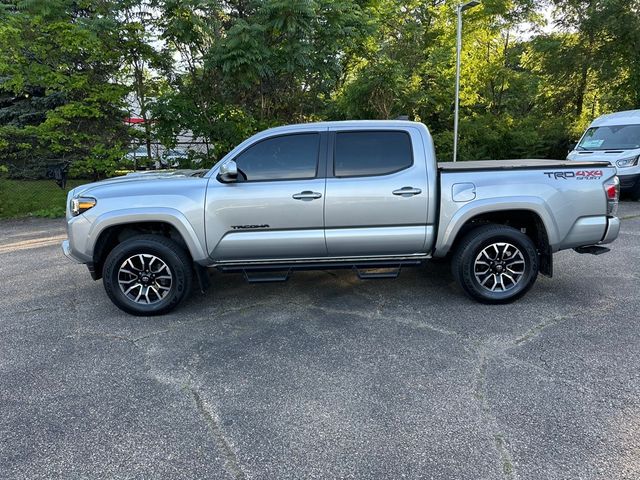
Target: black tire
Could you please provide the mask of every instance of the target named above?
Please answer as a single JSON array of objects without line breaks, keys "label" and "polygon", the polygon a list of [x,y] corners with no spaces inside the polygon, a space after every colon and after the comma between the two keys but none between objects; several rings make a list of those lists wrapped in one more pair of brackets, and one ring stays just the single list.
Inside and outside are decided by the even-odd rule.
[{"label": "black tire", "polygon": [[[157,235],[139,235],[126,240],[115,247],[108,255],[103,268],[103,282],[106,293],[115,305],[122,310],[128,313],[139,316],[149,316],[165,314],[172,310],[190,294],[192,286],[193,272],[192,261],[188,253],[175,242],[168,238]],[[162,261],[171,275],[163,275],[170,280],[163,280],[165,287],[161,290],[161,285],[155,284],[158,288],[154,292],[162,291],[162,298],[156,293],[151,293],[150,298],[153,302],[149,304],[139,303],[126,294],[119,281],[119,276],[122,276],[121,269],[130,257],[140,256],[148,259],[150,255]],[[149,287],[143,287],[139,281],[140,289],[146,288],[149,297]],[[152,260],[156,265],[161,262]],[[141,267],[144,269],[144,259]],[[166,269],[159,273],[166,273]],[[127,265],[127,270],[131,270]]]},{"label": "black tire", "polygon": [[640,180],[639,178],[636,182],[635,186],[630,190],[628,197],[631,200],[636,201],[640,200]]},{"label": "black tire", "polygon": [[[491,304],[502,304],[511,302],[523,296],[534,285],[539,269],[539,257],[534,243],[527,235],[512,227],[491,224],[478,227],[467,233],[458,246],[453,256],[452,263],[452,272],[455,278],[465,292],[472,298],[482,303]],[[492,253],[495,248],[496,262],[491,261],[483,252]],[[480,279],[486,282],[486,287],[482,285]],[[500,257],[500,248],[505,249]],[[505,258],[505,254],[515,256]],[[507,277],[518,280],[512,282]],[[491,291],[491,287],[495,287],[495,291]],[[485,265],[488,270],[484,271]],[[508,269],[513,268],[515,272]]]}]

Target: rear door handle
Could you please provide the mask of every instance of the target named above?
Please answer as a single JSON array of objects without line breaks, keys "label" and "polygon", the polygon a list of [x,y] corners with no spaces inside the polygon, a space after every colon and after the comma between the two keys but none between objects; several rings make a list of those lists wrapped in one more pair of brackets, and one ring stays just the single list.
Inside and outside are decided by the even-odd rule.
[{"label": "rear door handle", "polygon": [[322,197],[322,194],[318,192],[308,191],[302,191],[304,192],[297,193],[293,195],[292,196],[293,199],[300,200],[310,200],[317,199]]},{"label": "rear door handle", "polygon": [[398,196],[408,197],[420,194],[422,193],[422,190],[418,188],[414,188],[409,186],[399,189],[395,190],[391,193]]}]

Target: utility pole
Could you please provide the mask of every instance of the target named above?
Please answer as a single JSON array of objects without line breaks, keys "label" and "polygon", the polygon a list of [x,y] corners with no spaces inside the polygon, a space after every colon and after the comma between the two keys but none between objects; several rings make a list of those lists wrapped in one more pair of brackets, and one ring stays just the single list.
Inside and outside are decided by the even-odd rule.
[{"label": "utility pole", "polygon": [[459,116],[459,101],[460,79],[461,56],[462,42],[462,13],[467,10],[477,6],[480,4],[480,0],[472,0],[464,4],[460,4],[456,7],[457,17],[457,43],[456,66],[455,93],[454,130],[453,163],[457,161],[458,134]]}]

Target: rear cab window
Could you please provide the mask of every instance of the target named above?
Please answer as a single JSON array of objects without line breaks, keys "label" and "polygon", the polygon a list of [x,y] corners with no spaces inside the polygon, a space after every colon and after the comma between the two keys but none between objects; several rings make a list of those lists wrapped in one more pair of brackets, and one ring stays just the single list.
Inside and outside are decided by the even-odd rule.
[{"label": "rear cab window", "polygon": [[334,148],[334,177],[374,176],[391,174],[409,168],[413,163],[413,155],[410,136],[408,132],[396,130],[390,131],[345,131],[336,133]]}]

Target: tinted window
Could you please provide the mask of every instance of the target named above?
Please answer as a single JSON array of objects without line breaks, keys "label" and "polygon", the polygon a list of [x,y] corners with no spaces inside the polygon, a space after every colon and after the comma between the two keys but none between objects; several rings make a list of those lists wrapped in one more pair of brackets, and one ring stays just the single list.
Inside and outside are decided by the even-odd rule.
[{"label": "tinted window", "polygon": [[640,125],[622,125],[618,126],[594,127],[588,129],[577,148],[579,150],[619,150],[640,148]]},{"label": "tinted window", "polygon": [[300,134],[276,137],[264,140],[248,148],[235,159],[240,172],[245,175],[247,181],[310,178],[316,177],[320,134],[314,133],[312,134]]},{"label": "tinted window", "polygon": [[334,160],[334,175],[339,176],[355,176],[378,175],[386,174],[398,171],[408,167],[412,164],[412,153],[409,135],[405,132],[393,131],[370,131],[368,132],[349,132],[337,133],[336,138]]}]

